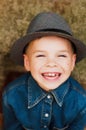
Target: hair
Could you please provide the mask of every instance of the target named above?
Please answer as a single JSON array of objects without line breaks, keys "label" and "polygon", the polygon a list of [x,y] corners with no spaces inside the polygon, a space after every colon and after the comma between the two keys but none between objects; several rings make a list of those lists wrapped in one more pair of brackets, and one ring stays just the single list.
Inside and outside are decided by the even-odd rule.
[{"label": "hair", "polygon": [[73,42],[70,41],[72,49],[74,54],[77,54],[77,51],[75,46]]}]

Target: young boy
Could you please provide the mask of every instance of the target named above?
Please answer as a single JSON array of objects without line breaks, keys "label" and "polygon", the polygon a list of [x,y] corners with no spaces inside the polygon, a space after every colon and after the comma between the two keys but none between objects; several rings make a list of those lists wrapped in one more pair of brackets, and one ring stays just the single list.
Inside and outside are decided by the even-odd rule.
[{"label": "young boy", "polygon": [[37,15],[31,22],[27,31],[27,34],[23,37],[17,40],[14,44],[11,50],[11,58],[17,63],[24,66],[27,72],[27,73],[17,79],[8,85],[5,90],[3,94],[3,106],[4,126],[4,130],[61,130],[84,130],[86,123],[86,92],[77,81],[74,80],[70,75],[74,68],[75,64],[81,60],[86,57],[86,46],[80,41],[74,38],[70,28],[66,22],[62,17],[57,14],[50,12],[44,12]]}]

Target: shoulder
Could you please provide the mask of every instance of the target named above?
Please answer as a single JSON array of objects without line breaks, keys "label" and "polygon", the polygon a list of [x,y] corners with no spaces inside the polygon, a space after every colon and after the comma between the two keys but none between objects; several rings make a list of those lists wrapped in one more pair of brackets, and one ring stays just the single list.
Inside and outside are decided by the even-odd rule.
[{"label": "shoulder", "polygon": [[66,96],[65,97],[64,103],[63,106],[67,114],[66,117],[67,115],[68,120],[70,119],[68,118],[74,119],[78,116],[76,115],[81,115],[79,116],[84,115],[86,115],[86,90],[83,89],[83,88],[75,79],[71,78],[69,79],[70,85],[69,86],[69,90]]},{"label": "shoulder", "polygon": [[69,96],[70,94],[73,102],[74,103],[75,102],[78,108],[81,109],[86,108],[86,91],[81,85],[79,82],[72,78],[70,78],[70,85],[71,83],[70,87],[70,91],[69,94],[70,92]]},{"label": "shoulder", "polygon": [[8,84],[5,88],[3,94],[4,95],[7,93],[9,93],[13,91],[16,91],[17,89],[21,89],[21,87],[27,86],[28,78],[29,78],[29,74],[27,73],[26,73],[22,75]]},{"label": "shoulder", "polygon": [[78,81],[71,77],[70,80],[70,84],[72,85],[70,85],[72,90],[76,92],[76,93],[85,97],[86,99],[86,91],[83,87]]}]

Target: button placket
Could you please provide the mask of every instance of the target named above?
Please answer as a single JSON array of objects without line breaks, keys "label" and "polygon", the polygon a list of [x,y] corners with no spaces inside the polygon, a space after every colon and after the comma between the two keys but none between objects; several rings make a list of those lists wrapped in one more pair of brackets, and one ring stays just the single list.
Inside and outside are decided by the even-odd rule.
[{"label": "button placket", "polygon": [[46,130],[47,130],[48,127],[51,119],[52,107],[53,98],[52,97],[49,93],[44,100],[42,108],[41,122],[41,124],[42,128],[46,128]]}]

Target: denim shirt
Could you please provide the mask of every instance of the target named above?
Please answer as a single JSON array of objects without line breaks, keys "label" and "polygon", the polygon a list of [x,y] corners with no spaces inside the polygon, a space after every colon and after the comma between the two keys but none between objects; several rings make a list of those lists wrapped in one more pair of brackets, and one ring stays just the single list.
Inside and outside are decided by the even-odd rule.
[{"label": "denim shirt", "polygon": [[35,81],[30,74],[27,73],[15,80],[7,86],[3,94],[3,106],[4,126],[4,130],[84,130],[84,128],[86,125],[86,91],[81,87],[79,83],[72,78],[71,77],[60,86],[57,88],[51,91],[47,92],[45,91],[41,88],[38,85]]}]

